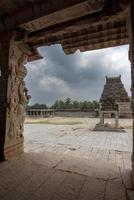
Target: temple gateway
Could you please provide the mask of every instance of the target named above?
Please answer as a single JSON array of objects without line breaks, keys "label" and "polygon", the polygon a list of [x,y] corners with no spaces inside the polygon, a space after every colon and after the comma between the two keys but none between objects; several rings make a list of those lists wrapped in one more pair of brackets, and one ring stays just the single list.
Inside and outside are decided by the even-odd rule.
[{"label": "temple gateway", "polygon": [[[103,91],[100,99],[101,107],[101,111],[107,111],[118,110],[118,116],[122,118],[131,118],[132,116],[131,106],[131,102],[126,90],[121,80],[121,76],[117,77],[107,77],[106,75],[106,82],[104,86],[104,90]],[[110,117],[114,116],[110,113],[106,115]]]},{"label": "temple gateway", "polygon": [[[122,118],[131,118],[132,116],[131,106],[131,102],[126,90],[121,80],[121,75],[118,77],[107,77],[106,75],[106,81],[100,100],[100,109],[99,114],[100,118],[100,122],[95,128],[95,130],[104,130],[108,131],[112,130],[117,131],[122,131],[122,128],[119,127],[119,117]],[[115,127],[110,127],[107,123],[105,127],[104,118],[106,117],[110,118],[111,117],[115,117]]]}]

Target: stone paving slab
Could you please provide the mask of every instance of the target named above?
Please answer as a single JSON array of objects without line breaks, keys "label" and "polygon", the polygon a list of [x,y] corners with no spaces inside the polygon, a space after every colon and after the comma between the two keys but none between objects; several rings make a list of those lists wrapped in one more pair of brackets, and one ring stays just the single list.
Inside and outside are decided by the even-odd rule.
[{"label": "stone paving slab", "polygon": [[93,132],[86,127],[87,126],[81,127],[69,126],[57,125],[59,126],[53,125],[49,125],[27,124],[25,127],[25,152],[34,152],[39,153],[48,152],[55,153],[59,155],[67,155],[73,157],[78,157],[90,160],[96,160],[105,161],[109,163],[114,164],[119,167],[126,169],[131,169],[131,160],[132,138],[132,134],[129,129],[126,133],[102,132]]},{"label": "stone paving slab", "polygon": [[[1,170],[0,177],[3,177],[0,182],[0,200],[5,200],[64,200],[104,200],[132,200],[132,197],[127,199],[126,194],[127,189],[122,181],[122,176],[117,166],[106,165],[106,163],[99,162],[93,161],[89,164],[85,159],[75,159],[71,160],[68,156],[63,156],[46,152],[47,153],[34,153],[24,154],[21,158],[17,158],[11,161],[8,161],[4,163],[0,163],[0,167],[4,168],[4,174]],[[129,196],[133,196],[132,189],[130,194],[130,189],[129,191]],[[47,159],[47,163],[45,162]]]},{"label": "stone paving slab", "polygon": [[25,125],[25,151],[26,153],[19,158],[15,158],[6,162],[0,163],[0,200],[134,200],[134,195],[130,179],[131,169],[132,134],[130,130],[125,133],[117,133],[111,132],[106,133],[100,132],[93,132],[88,127],[78,126],[80,127],[72,126],[64,126],[60,125],[56,126],[45,125],[39,126],[41,125]]},{"label": "stone paving slab", "polygon": [[102,161],[91,161],[84,159],[76,158],[72,158],[68,157],[67,160],[65,157],[56,167],[57,170],[67,171],[83,175],[99,179],[105,180],[116,179],[120,177],[120,175],[119,168],[115,165]]},{"label": "stone paving slab", "polygon": [[68,147],[73,147],[79,149],[83,147],[87,149],[90,147],[91,148],[96,148],[112,150],[121,151],[131,152],[132,150],[132,133],[128,129],[126,133],[106,132],[95,132],[89,129],[88,126],[81,127],[62,125],[53,125],[31,124],[26,124],[25,127],[25,151],[28,152],[34,152],[32,151],[40,152],[45,150],[50,152],[53,151],[57,151],[58,154],[60,150],[63,151],[67,151]]}]

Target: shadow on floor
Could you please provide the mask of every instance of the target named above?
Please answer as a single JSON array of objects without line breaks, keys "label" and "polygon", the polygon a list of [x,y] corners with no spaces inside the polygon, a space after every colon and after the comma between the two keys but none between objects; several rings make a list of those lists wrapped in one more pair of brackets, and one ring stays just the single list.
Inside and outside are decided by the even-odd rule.
[{"label": "shadow on floor", "polygon": [[23,154],[20,158],[16,158],[0,164],[0,199],[5,200],[122,200],[133,199],[134,192],[132,190],[130,179],[131,168],[126,170],[120,167],[105,161],[95,160],[89,160],[76,157],[70,157],[63,155],[59,155],[52,153],[45,152],[41,153],[27,153]]}]

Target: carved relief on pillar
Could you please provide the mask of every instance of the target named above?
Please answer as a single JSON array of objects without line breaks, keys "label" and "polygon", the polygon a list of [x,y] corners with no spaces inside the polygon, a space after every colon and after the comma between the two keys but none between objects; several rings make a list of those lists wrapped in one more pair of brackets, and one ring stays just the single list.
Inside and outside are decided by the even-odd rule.
[{"label": "carved relief on pillar", "polygon": [[30,97],[27,93],[28,91],[25,85],[24,79],[27,73],[26,67],[24,65],[26,64],[27,60],[27,56],[23,50],[21,48],[20,44],[11,40],[10,46],[9,57],[9,73],[8,78],[7,97],[7,109],[6,128],[6,141],[13,141],[13,142],[18,139],[23,137],[23,127],[25,116],[25,109]]}]

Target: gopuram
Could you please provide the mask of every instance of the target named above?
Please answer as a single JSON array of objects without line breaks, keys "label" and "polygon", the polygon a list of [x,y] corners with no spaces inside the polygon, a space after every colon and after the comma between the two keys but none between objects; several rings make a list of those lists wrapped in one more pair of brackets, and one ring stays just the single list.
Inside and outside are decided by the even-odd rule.
[{"label": "gopuram", "polygon": [[[127,118],[131,118],[132,115],[130,98],[129,98],[127,93],[121,80],[121,76],[117,77],[107,77],[106,75],[106,82],[104,86],[104,90],[103,91],[100,100],[100,110],[99,112],[100,120],[99,124],[97,124],[94,130],[103,131],[124,131],[122,127],[119,126],[119,117]],[[111,125],[107,123],[105,125],[104,121],[105,117],[109,118],[114,117],[115,119],[115,126],[111,126]]]},{"label": "gopuram", "polygon": [[[82,52],[86,51],[117,46],[122,45],[129,44],[129,59],[131,63],[131,70],[132,84],[131,88],[132,94],[132,115],[134,119],[134,0],[44,0],[1,0],[0,3],[0,160],[2,161],[19,154],[23,152],[23,144],[24,140],[23,135],[23,125],[26,107],[29,97],[25,86],[24,79],[27,73],[24,65],[29,61],[35,60],[42,57],[38,54],[37,48],[41,46],[47,46],[55,44],[60,44],[66,54],[70,54],[79,50]],[[134,180],[134,149],[133,147],[132,160],[132,176]],[[133,145],[134,143],[134,136],[133,138]]]}]

